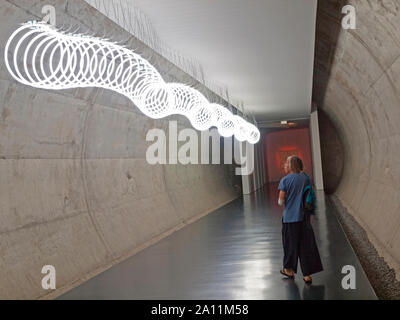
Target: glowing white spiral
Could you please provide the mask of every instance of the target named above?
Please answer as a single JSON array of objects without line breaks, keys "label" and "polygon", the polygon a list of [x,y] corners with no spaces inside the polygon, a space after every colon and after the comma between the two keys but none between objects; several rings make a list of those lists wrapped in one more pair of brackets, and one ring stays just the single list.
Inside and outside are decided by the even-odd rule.
[{"label": "glowing white spiral", "polygon": [[67,33],[56,29],[50,25],[40,22],[29,22],[16,29],[8,40],[5,49],[5,60],[6,66],[12,77],[23,84],[39,88],[54,90],[81,87],[99,87],[112,90],[128,97],[145,115],[156,119],[165,117],[172,114],[180,114],[186,116],[196,130],[206,130],[213,126],[217,127],[221,136],[228,137],[233,135],[240,141],[247,141],[253,144],[259,141],[260,133],[257,128],[240,117],[231,113],[228,109],[220,105],[211,103],[197,90],[188,86],[177,83],[165,83],[158,71],[146,60],[139,55],[124,47],[108,41],[87,35]]}]

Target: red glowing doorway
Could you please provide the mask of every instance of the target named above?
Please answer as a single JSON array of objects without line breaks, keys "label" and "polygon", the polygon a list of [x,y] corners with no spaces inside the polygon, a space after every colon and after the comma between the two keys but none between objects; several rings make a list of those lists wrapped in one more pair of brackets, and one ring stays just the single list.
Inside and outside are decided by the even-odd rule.
[{"label": "red glowing doorway", "polygon": [[265,149],[268,177],[268,182],[278,182],[285,174],[283,168],[283,166],[287,158],[292,155],[296,155],[302,159],[304,166],[304,170],[311,178],[313,177],[312,172],[311,147],[310,142],[310,133],[308,128],[298,128],[292,129],[282,130],[266,133],[265,140]]}]

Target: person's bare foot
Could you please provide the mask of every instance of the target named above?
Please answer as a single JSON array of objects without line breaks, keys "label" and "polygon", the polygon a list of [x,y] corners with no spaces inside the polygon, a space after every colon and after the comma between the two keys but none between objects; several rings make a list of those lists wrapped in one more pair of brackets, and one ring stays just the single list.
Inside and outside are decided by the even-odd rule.
[{"label": "person's bare foot", "polygon": [[293,271],[292,273],[290,273],[290,269],[283,268],[285,269],[281,269],[280,272],[283,275],[290,279],[294,279]]},{"label": "person's bare foot", "polygon": [[285,269],[284,267],[283,271],[284,271],[290,276],[294,276],[294,274],[293,269]]},{"label": "person's bare foot", "polygon": [[287,269],[285,267],[283,270],[286,274],[290,276],[294,276],[294,272],[293,269],[289,269],[291,268]]}]

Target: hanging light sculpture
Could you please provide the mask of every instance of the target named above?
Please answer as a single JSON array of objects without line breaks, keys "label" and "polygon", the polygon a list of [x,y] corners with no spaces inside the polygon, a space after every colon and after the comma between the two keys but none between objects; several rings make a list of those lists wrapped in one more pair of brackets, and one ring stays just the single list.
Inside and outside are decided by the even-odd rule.
[{"label": "hanging light sculpture", "polygon": [[103,39],[81,34],[67,33],[42,22],[27,22],[14,31],[8,40],[5,47],[5,64],[12,77],[21,83],[38,88],[55,90],[82,87],[98,87],[112,90],[126,96],[147,116],[156,119],[162,118],[174,114],[179,114],[187,117],[196,130],[206,130],[215,125],[222,137],[229,137],[234,135],[237,140],[244,141],[254,144],[260,140],[260,132],[255,126],[237,115],[233,115],[228,109],[218,104],[210,103],[199,91],[186,85],[177,83],[166,83],[158,72],[148,61],[127,48]]}]

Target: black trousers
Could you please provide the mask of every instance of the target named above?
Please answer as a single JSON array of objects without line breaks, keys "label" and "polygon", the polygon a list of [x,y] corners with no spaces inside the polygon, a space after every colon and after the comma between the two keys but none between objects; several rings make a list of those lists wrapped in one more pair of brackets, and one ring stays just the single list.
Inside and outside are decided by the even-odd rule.
[{"label": "black trousers", "polygon": [[322,264],[316,243],[314,233],[311,225],[309,216],[305,216],[304,220],[300,222],[288,223],[283,223],[282,231],[282,235],[284,254],[283,266],[287,269],[292,268],[296,274],[297,272],[297,265],[299,259],[300,261],[301,269],[304,276],[308,276],[323,270]]}]

